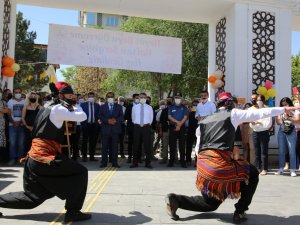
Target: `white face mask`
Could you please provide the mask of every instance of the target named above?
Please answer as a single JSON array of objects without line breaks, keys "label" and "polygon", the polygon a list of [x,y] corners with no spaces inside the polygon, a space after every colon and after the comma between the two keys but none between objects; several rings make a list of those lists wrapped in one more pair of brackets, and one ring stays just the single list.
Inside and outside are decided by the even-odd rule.
[{"label": "white face mask", "polygon": [[257,101],[257,105],[260,107],[262,107],[264,105],[263,102],[264,101]]},{"label": "white face mask", "polygon": [[165,105],[161,105],[160,108],[161,109],[165,109],[167,107]]},{"label": "white face mask", "polygon": [[22,95],[19,93],[15,94],[14,93],[14,97],[17,99],[21,99]]},{"label": "white face mask", "polygon": [[175,104],[179,105],[181,103],[181,99],[175,99]]},{"label": "white face mask", "polygon": [[107,102],[111,104],[112,103],[114,103],[114,98],[109,98],[108,97]]},{"label": "white face mask", "polygon": [[91,98],[88,98],[88,102],[94,102],[94,98],[93,97],[89,97]]},{"label": "white face mask", "polygon": [[300,105],[299,101],[298,103],[297,101],[294,105],[295,107],[299,107]]},{"label": "white face mask", "polygon": [[140,103],[143,104],[147,103],[146,102],[146,99],[142,99],[144,98],[140,99]]},{"label": "white face mask", "polygon": [[203,104],[204,103],[205,103],[209,100],[207,99],[203,99],[201,100]]},{"label": "white face mask", "polygon": [[106,104],[103,102],[98,103],[101,105],[102,105]]},{"label": "white face mask", "polygon": [[134,102],[135,104],[139,104],[140,100],[139,99],[135,99]]},{"label": "white face mask", "polygon": [[124,104],[124,102],[119,102],[119,103],[122,107]]}]

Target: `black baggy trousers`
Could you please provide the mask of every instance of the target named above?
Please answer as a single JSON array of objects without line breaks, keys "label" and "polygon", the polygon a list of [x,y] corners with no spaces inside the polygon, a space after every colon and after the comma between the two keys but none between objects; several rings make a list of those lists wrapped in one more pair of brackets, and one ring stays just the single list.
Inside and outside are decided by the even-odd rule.
[{"label": "black baggy trousers", "polygon": [[86,168],[80,164],[64,156],[61,156],[61,160],[56,160],[55,166],[37,162],[29,158],[25,162],[23,178],[23,185],[24,191],[18,192],[8,193],[0,196],[0,207],[4,208],[21,209],[31,209],[37,207],[46,200],[55,196],[56,196],[63,200],[66,199],[65,210],[79,210],[82,208],[86,194],[88,178],[88,172]]}]

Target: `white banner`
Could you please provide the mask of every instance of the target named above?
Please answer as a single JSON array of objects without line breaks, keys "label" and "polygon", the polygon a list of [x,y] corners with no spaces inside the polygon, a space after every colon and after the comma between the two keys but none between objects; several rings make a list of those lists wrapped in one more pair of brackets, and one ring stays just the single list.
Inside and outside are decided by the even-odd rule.
[{"label": "white banner", "polygon": [[60,64],[97,67],[106,68],[134,70],[177,74],[181,74],[182,58],[182,40],[177,38],[140,34],[99,29],[75,27],[51,24],[50,26],[48,47],[47,62],[53,64]]}]

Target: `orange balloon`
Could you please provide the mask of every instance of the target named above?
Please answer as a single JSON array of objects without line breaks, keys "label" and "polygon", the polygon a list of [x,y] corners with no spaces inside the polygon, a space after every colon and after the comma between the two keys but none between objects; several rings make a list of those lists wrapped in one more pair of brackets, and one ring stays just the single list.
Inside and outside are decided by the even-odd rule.
[{"label": "orange balloon", "polygon": [[211,84],[216,83],[214,82],[218,79],[214,76],[212,75],[208,77],[208,78],[209,83],[213,83]]},{"label": "orange balloon", "polygon": [[10,67],[7,66],[3,67],[1,71],[3,75],[4,76],[9,77],[13,77],[15,75],[15,71]]},{"label": "orange balloon", "polygon": [[6,66],[10,67],[11,66],[15,63],[15,60],[13,58],[6,56],[4,58],[3,56],[2,63],[5,67]]}]

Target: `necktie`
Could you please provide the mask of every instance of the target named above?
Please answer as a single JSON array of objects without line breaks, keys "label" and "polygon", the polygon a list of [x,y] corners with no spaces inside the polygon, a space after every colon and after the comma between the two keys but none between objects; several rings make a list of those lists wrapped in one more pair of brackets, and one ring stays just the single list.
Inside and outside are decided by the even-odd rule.
[{"label": "necktie", "polygon": [[113,109],[113,105],[111,103],[110,105],[110,113],[112,114]]},{"label": "necktie", "polygon": [[91,102],[90,104],[90,112],[91,118],[90,116],[91,120],[91,123],[94,123],[94,117],[93,106]]},{"label": "necktie", "polygon": [[141,104],[140,118],[140,125],[143,126],[144,124],[144,104]]}]

